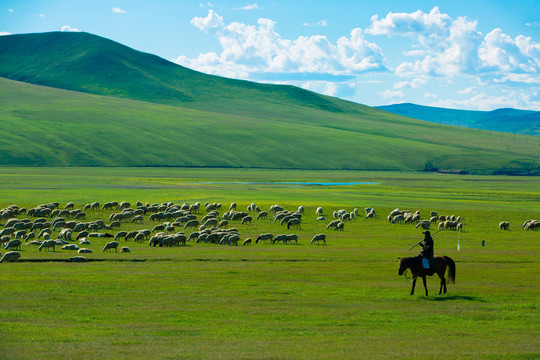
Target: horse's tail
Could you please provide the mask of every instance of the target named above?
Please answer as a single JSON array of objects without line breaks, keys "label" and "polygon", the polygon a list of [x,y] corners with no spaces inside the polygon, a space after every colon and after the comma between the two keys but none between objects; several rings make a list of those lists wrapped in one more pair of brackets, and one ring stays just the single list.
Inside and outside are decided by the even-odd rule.
[{"label": "horse's tail", "polygon": [[448,269],[448,281],[452,283],[452,284],[455,283],[456,269],[455,262],[450,257],[446,256],[444,256],[445,260],[447,261]]}]

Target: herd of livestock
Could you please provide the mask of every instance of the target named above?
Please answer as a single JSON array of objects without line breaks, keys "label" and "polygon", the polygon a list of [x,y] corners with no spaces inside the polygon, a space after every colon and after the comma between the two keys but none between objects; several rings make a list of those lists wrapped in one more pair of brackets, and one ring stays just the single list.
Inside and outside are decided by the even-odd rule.
[{"label": "herd of livestock", "polygon": [[[220,203],[190,203],[176,204],[169,202],[152,204],[137,202],[133,208],[129,202],[112,202],[87,204],[81,209],[75,209],[75,203],[68,203],[62,208],[58,202],[44,204],[28,209],[13,204],[0,210],[0,240],[6,250],[12,250],[5,253],[0,262],[19,260],[21,244],[39,246],[39,251],[54,251],[57,246],[78,252],[78,256],[70,257],[68,261],[88,261],[82,254],[91,253],[91,249],[84,247],[91,244],[90,239],[94,237],[111,238],[104,246],[103,251],[118,250],[120,241],[148,242],[150,246],[168,247],[183,245],[190,241],[226,245],[238,245],[241,241],[238,229],[228,226],[235,223],[244,224],[251,224],[254,219],[263,220],[272,215],[273,220],[290,229],[301,229],[304,207],[300,206],[295,211],[287,210],[276,204],[264,211],[254,203],[247,206],[246,211],[238,211],[236,202],[231,203],[227,211],[220,215],[222,207]],[[437,224],[437,229],[463,230],[462,217],[453,215],[440,215],[435,211],[431,211],[429,219],[421,220],[419,210],[413,213],[406,210],[393,209],[386,218],[392,224],[403,223],[416,224],[416,228],[429,229],[432,224]],[[326,226],[327,230],[343,231],[347,222],[360,216],[359,208],[349,212],[343,209],[332,212],[332,219]],[[262,233],[253,241],[257,243],[298,243],[298,236],[294,234],[280,234]],[[127,222],[143,224],[145,220],[158,223],[150,229],[128,231],[120,230],[122,224]],[[85,221],[87,214],[100,210],[110,211],[108,220]],[[540,230],[539,220],[530,219],[521,226],[526,230]],[[312,237],[310,244],[326,244],[326,234],[320,233]],[[363,215],[367,220],[376,217],[375,209],[366,207]],[[317,221],[327,221],[322,206],[315,210]],[[504,221],[499,224],[500,230],[508,230],[510,224]],[[252,244],[252,238],[247,238],[242,241],[243,245]],[[131,252],[128,247],[122,246],[120,252]],[[55,238],[51,238],[54,232],[58,232]]]}]

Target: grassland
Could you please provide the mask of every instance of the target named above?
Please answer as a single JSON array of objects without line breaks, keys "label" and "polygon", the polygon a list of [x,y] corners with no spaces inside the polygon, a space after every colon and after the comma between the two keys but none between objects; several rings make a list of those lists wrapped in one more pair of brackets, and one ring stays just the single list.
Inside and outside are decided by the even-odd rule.
[{"label": "grassland", "polygon": [[5,155],[0,157],[0,166],[162,166],[340,170],[345,169],[388,171],[420,171],[430,164],[442,170],[463,170],[477,174],[514,173],[537,174],[540,167],[539,138],[448,126],[413,119],[290,86],[281,86],[229,79],[196,72],[150,54],[143,53],[92,34],[55,32],[38,34],[0,36],[0,147]]},{"label": "grassland", "polygon": [[[0,352],[5,359],[129,359],[140,358],[201,359],[328,359],[373,358],[539,358],[539,274],[540,233],[521,230],[523,220],[540,217],[539,178],[532,177],[463,176],[438,174],[337,171],[296,171],[148,168],[2,168],[0,175],[0,207],[15,203],[22,207],[50,201],[75,202],[78,208],[91,201],[194,202],[237,202],[240,209],[254,201],[264,209],[277,202],[290,210],[304,204],[306,209],[298,245],[225,246],[189,243],[186,247],[155,248],[129,242],[132,253],[102,253],[103,239],[92,239],[90,259],[99,260],[83,264],[60,262],[27,262],[0,264],[3,282],[0,297]],[[386,214],[395,207],[421,211],[424,216],[431,210],[463,216],[465,227],[459,237],[461,249],[457,250],[458,233],[448,230],[435,235],[436,253],[451,256],[457,263],[457,280],[447,295],[437,296],[437,280],[428,278],[429,296],[424,298],[421,285],[414,296],[409,296],[410,284],[397,274],[397,257],[411,254],[406,250],[422,237],[413,225],[388,224]],[[315,220],[314,207],[323,206],[328,217],[332,210],[374,207],[379,217],[369,220],[362,218],[347,223],[344,232],[326,231],[325,224]],[[283,227],[269,219],[248,225],[235,224],[243,238],[256,236],[262,232],[288,233]],[[22,260],[62,260],[74,254],[65,250],[40,254],[35,247],[23,246]],[[292,184],[304,182],[368,182],[373,184],[345,186],[327,186]],[[309,238],[320,231],[328,234],[328,246],[309,245]],[[511,231],[499,231],[497,225],[503,219],[511,222]],[[154,224],[147,221],[143,225],[123,224],[122,229],[148,228]],[[106,218],[110,212],[89,212],[89,218]]]}]

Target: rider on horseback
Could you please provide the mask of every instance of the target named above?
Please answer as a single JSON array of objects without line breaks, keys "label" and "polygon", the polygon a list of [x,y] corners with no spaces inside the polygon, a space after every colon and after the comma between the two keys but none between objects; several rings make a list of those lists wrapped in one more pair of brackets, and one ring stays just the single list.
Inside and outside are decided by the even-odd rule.
[{"label": "rider on horseback", "polygon": [[434,258],[434,244],[433,239],[429,231],[426,231],[422,233],[425,235],[424,240],[420,242],[420,244],[423,248],[419,254],[422,258],[423,263],[427,261],[427,266],[423,265],[424,269],[431,271],[433,270]]}]

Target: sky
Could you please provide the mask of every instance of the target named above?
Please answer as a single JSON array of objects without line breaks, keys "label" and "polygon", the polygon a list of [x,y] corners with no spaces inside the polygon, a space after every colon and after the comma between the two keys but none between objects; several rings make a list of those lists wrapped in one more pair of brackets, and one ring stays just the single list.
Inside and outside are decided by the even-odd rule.
[{"label": "sky", "polygon": [[321,93],[372,106],[409,102],[422,105],[471,110],[491,110],[508,107],[540,111],[540,0],[441,0],[437,1],[369,0],[346,0],[324,1],[302,0],[240,1],[138,0],[0,0],[0,35],[55,31],[84,31],[108,38],[138,50],[154,54],[187,67],[210,74],[275,84],[290,84]]}]

